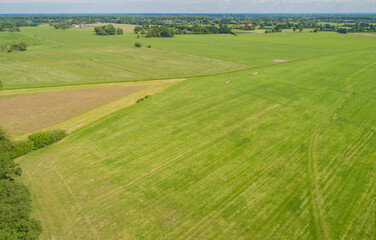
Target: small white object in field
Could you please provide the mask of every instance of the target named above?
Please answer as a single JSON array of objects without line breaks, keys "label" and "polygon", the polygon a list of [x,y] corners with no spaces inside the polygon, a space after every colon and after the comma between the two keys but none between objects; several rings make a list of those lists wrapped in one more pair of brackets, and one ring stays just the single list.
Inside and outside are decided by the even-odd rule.
[{"label": "small white object in field", "polygon": [[288,60],[284,60],[277,59],[273,60],[273,62],[277,62],[281,63],[288,62]]},{"label": "small white object in field", "polygon": [[226,83],[226,84],[230,83],[231,80],[227,80]]},{"label": "small white object in field", "polygon": [[253,75],[258,75],[258,72],[254,72]]}]

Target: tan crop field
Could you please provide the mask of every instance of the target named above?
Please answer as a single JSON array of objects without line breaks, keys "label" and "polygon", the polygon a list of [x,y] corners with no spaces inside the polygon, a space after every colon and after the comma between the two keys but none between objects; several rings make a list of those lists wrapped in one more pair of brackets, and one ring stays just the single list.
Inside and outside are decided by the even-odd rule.
[{"label": "tan crop field", "polygon": [[48,127],[97,107],[111,102],[147,87],[147,85],[138,85],[134,86],[130,86],[114,87],[87,89],[66,90],[10,96],[3,96],[0,102],[0,125],[4,126],[10,133],[28,133],[39,129]]}]

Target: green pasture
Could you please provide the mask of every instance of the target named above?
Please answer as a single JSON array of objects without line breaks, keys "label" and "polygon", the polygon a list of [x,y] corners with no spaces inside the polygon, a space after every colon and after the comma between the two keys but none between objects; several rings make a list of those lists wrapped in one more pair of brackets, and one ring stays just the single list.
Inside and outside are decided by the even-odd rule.
[{"label": "green pasture", "polygon": [[[105,37],[94,36],[90,30],[74,30],[60,31],[42,28],[24,28],[18,36],[29,36],[35,43],[28,53],[0,54],[7,66],[0,65],[1,77],[15,61],[28,66],[29,72],[17,73],[3,82],[7,88],[113,81],[126,81],[164,77],[207,75],[188,79],[175,84],[145,101],[124,109],[73,132],[61,142],[18,158],[24,171],[23,180],[31,189],[35,217],[41,221],[43,228],[41,239],[374,239],[376,232],[376,170],[375,166],[376,124],[376,56],[375,39],[334,33],[286,33],[264,34],[177,36],[171,39],[136,39],[134,34],[128,33],[123,36]],[[153,45],[152,49],[136,49],[131,45],[136,41]],[[274,63],[274,59],[290,60],[284,63]],[[218,73],[249,68],[256,68],[236,72]],[[177,64],[170,66],[159,58]],[[33,34],[45,37],[35,40]]]},{"label": "green pasture", "polygon": [[[271,65],[276,63],[272,60],[287,60],[291,61],[326,55],[335,54],[352,50],[374,46],[374,39],[343,35],[332,33],[290,33],[268,34],[240,34],[236,37],[231,35],[180,35],[170,39],[140,37],[127,30],[124,35],[114,36],[95,36],[92,28],[82,29],[56,30],[46,24],[39,27],[28,27],[22,28],[20,33],[0,33],[0,44],[26,41],[30,46],[27,52],[10,53],[0,52],[0,75],[6,89],[79,84],[133,81],[201,76],[241,70],[253,67]],[[134,48],[135,41],[143,44],[143,48]],[[153,48],[146,48],[149,44]]]}]

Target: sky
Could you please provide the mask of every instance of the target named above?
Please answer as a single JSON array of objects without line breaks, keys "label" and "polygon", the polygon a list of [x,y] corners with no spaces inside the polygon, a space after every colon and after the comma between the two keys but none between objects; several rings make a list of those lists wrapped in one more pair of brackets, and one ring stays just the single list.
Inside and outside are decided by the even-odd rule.
[{"label": "sky", "polygon": [[0,0],[0,14],[25,13],[376,13],[376,0]]}]

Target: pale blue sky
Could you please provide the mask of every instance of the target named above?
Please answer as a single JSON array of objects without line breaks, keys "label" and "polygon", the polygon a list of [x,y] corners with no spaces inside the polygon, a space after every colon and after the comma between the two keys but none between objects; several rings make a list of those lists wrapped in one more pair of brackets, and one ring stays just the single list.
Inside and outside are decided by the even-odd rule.
[{"label": "pale blue sky", "polygon": [[355,12],[359,13],[363,12],[372,13],[376,13],[376,0],[64,0],[0,0],[0,13],[98,13],[344,13]]}]

